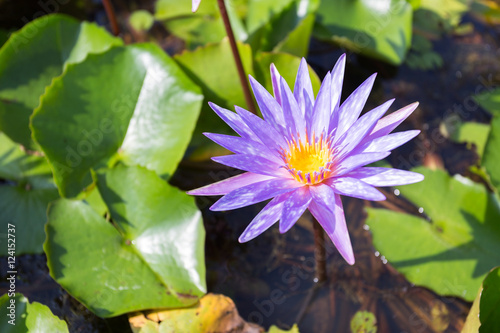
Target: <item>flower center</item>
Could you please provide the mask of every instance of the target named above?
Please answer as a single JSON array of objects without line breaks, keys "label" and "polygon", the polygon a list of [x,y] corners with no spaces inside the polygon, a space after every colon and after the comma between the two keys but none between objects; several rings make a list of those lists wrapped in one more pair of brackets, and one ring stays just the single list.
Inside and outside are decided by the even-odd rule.
[{"label": "flower center", "polygon": [[294,139],[292,142],[288,141],[288,149],[282,151],[282,156],[286,164],[285,167],[297,181],[310,185],[318,183],[324,180],[325,176],[331,171],[330,168],[332,162],[334,150],[330,148],[330,144],[321,137],[317,142],[314,136],[310,142],[307,138],[304,143],[300,138],[298,142]]}]

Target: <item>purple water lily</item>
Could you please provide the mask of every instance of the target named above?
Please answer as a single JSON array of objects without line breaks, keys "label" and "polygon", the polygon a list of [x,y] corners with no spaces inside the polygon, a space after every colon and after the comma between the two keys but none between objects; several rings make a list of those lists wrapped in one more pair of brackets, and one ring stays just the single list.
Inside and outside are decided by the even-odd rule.
[{"label": "purple water lily", "polygon": [[236,106],[236,114],[209,102],[212,109],[241,137],[209,133],[204,134],[212,140],[236,154],[212,158],[219,163],[246,171],[240,175],[188,192],[193,195],[224,195],[210,209],[216,211],[232,210],[273,198],[253,220],[239,238],[239,242],[246,242],[258,236],[279,220],[279,229],[282,234],[290,229],[307,208],[315,217],[346,261],[352,265],[355,261],[346,223],[340,194],[373,201],[385,200],[385,196],[373,187],[403,185],[421,181],[424,177],[417,173],[397,169],[364,166],[389,156],[391,150],[407,142],[419,134],[419,130],[390,133],[417,108],[418,103],[411,104],[381,119],[395,99],[390,100],[368,112],[358,119],[374,83],[376,74],[369,77],[340,105],[340,101],[345,65],[345,54],[339,58],[331,73],[326,74],[315,100],[306,61],[302,59],[298,71],[293,92],[272,64],[271,73],[274,97],[250,76],[251,86],[264,119]]}]

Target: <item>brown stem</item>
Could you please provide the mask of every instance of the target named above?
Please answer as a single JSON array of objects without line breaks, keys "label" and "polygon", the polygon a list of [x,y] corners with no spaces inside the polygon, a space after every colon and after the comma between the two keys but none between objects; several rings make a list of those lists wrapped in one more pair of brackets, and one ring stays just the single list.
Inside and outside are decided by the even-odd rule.
[{"label": "brown stem", "polygon": [[239,77],[240,81],[244,94],[248,109],[253,113],[256,114],[255,108],[250,90],[249,83],[246,76],[236,42],[234,35],[227,12],[224,0],[218,0],[218,4],[221,15],[223,19],[226,32],[229,39],[230,44],[231,48],[238,72]]},{"label": "brown stem", "polygon": [[319,283],[325,282],[327,277],[326,266],[326,252],[324,238],[324,233],[322,228],[318,222],[313,218],[314,233],[315,245],[315,250],[316,272],[316,282]]},{"label": "brown stem", "polygon": [[102,0],[107,16],[110,22],[113,34],[116,36],[120,33],[120,29],[119,28],[114,10],[110,0]]}]

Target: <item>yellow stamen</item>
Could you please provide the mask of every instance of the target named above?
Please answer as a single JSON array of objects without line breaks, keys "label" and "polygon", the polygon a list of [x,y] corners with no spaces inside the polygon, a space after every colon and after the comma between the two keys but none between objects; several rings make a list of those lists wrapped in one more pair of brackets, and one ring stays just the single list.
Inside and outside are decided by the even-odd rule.
[{"label": "yellow stamen", "polygon": [[330,163],[333,157],[333,151],[328,143],[321,137],[316,141],[314,134],[311,141],[306,138],[305,142],[299,139],[298,142],[294,139],[290,142],[288,142],[288,149],[283,152],[283,157],[286,164],[286,167],[296,180],[305,184],[315,184],[321,182],[330,171],[329,168]]}]

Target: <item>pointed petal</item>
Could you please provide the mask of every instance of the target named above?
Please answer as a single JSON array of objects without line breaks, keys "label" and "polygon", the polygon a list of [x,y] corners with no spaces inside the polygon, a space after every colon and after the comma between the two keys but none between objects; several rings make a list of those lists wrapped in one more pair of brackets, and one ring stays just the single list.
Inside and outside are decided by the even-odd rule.
[{"label": "pointed petal", "polygon": [[390,155],[390,152],[382,152],[378,153],[363,153],[356,155],[352,155],[339,162],[335,169],[334,174],[335,178],[336,177],[340,176],[357,168],[380,160]]},{"label": "pointed petal", "polygon": [[308,185],[303,187],[299,188],[293,192],[287,194],[288,197],[284,203],[282,214],[279,227],[280,233],[284,233],[288,231],[296,222],[304,212],[307,208],[312,199],[310,195]]},{"label": "pointed petal", "polygon": [[[309,210],[323,228],[334,244],[344,259],[351,265],[355,264],[355,260],[349,235],[346,224],[342,203],[340,196],[334,193],[332,189],[327,185],[321,184],[321,190],[330,194],[322,195],[317,198],[313,197],[313,201],[309,204]],[[327,201],[323,201],[322,197],[327,199]],[[313,192],[311,187],[311,193]]]},{"label": "pointed petal", "polygon": [[240,243],[248,242],[261,234],[269,228],[276,222],[280,219],[281,214],[283,207],[284,200],[288,197],[284,194],[276,197],[267,204],[258,214],[252,221],[238,239]]},{"label": "pointed petal", "polygon": [[371,141],[366,143],[362,146],[360,146],[359,152],[375,152],[390,151],[404,144],[412,139],[417,136],[420,132],[420,130],[410,130],[401,132],[393,133],[377,138]]},{"label": "pointed petal", "polygon": [[281,91],[280,84],[281,76],[278,71],[274,64],[271,64],[270,69],[271,67],[271,77],[273,89],[274,96],[276,100],[281,107],[282,104]]},{"label": "pointed petal", "polygon": [[191,195],[204,195],[208,196],[217,195],[224,195],[239,188],[258,182],[261,182],[265,180],[269,180],[275,178],[270,176],[248,172],[232,177],[226,179],[203,187],[186,192]]},{"label": "pointed petal", "polygon": [[344,195],[361,199],[367,200],[378,201],[382,201],[387,198],[379,191],[373,187],[356,178],[344,177],[340,177],[338,178],[331,178],[325,181],[325,183],[333,188],[335,192]]},{"label": "pointed petal", "polygon": [[370,185],[375,186],[392,186],[405,185],[414,183],[422,181],[424,178],[424,176],[418,173],[402,170],[389,168],[375,167],[363,167],[358,169],[347,174],[346,176],[358,179]]},{"label": "pointed petal", "polygon": [[233,129],[236,133],[245,138],[253,139],[251,140],[260,142],[260,140],[250,128],[246,124],[237,113],[231,111],[220,107],[212,102],[208,102],[209,105],[219,117]]},{"label": "pointed petal", "polygon": [[338,145],[342,147],[339,150],[339,156],[343,156],[347,154],[353,150],[363,139],[367,135],[371,132],[375,125],[378,120],[383,116],[390,106],[394,101],[394,99],[392,99],[379,106],[368,112],[358,119],[352,126],[349,130],[345,132],[343,136],[339,140]]},{"label": "pointed petal", "polygon": [[335,138],[336,140],[349,129],[359,116],[367,100],[373,86],[375,80],[376,72],[367,79],[352,93],[340,107],[339,112],[339,121]]},{"label": "pointed petal", "polygon": [[375,138],[383,136],[388,134],[391,132],[400,124],[418,107],[419,103],[415,102],[394,112],[379,120],[374,128],[371,133],[367,136],[363,142],[372,140]]},{"label": "pointed petal", "polygon": [[280,82],[282,95],[282,105],[283,113],[286,125],[287,133],[294,135],[298,133],[304,139],[305,135],[304,116],[300,112],[297,102],[286,82],[282,77]]},{"label": "pointed petal", "polygon": [[344,53],[337,61],[332,71],[331,80],[331,114],[330,119],[329,132],[332,132],[333,128],[337,126],[338,122],[338,112],[340,103],[345,67],[346,56]]},{"label": "pointed petal", "polygon": [[305,95],[304,94],[305,110],[305,124],[307,129],[307,133],[311,133],[312,131],[313,114],[314,104],[314,99],[310,99],[309,96]]},{"label": "pointed petal", "polygon": [[267,122],[273,126],[276,131],[281,132],[284,127],[284,122],[280,105],[274,97],[259,83],[251,76],[249,76],[250,83],[256,100],[264,118]]},{"label": "pointed petal", "polygon": [[284,172],[280,172],[284,169],[280,165],[261,156],[241,154],[237,154],[233,155],[229,155],[213,157],[212,158],[213,161],[238,169],[260,174],[272,176],[278,176],[283,175]]},{"label": "pointed petal", "polygon": [[306,60],[302,58],[299,66],[296,78],[293,94],[303,115],[305,112],[305,96],[307,95],[310,100],[314,100],[314,95],[311,81]]},{"label": "pointed petal", "polygon": [[218,211],[229,210],[239,208],[263,201],[284,193],[289,192],[304,185],[294,180],[287,179],[275,178],[276,179],[267,180],[245,186],[246,187],[239,188],[227,194],[209,208],[213,211]]},{"label": "pointed petal", "polygon": [[239,137],[221,134],[211,133],[202,133],[207,137],[219,145],[235,153],[247,155],[252,155],[261,156],[269,160],[278,164],[282,164],[283,162],[282,158],[268,149],[268,147],[263,145],[262,143]]},{"label": "pointed petal", "polygon": [[195,13],[198,9],[201,2],[201,0],[192,0],[192,12]]},{"label": "pointed petal", "polygon": [[331,74],[328,72],[323,81],[314,104],[312,123],[311,129],[319,139],[322,133],[325,137],[328,133],[329,125],[331,113]]},{"label": "pointed petal", "polygon": [[238,114],[251,130],[256,134],[260,141],[270,149],[280,152],[282,147],[286,146],[283,136],[278,133],[275,128],[261,118],[242,108],[235,106],[235,108]]}]

